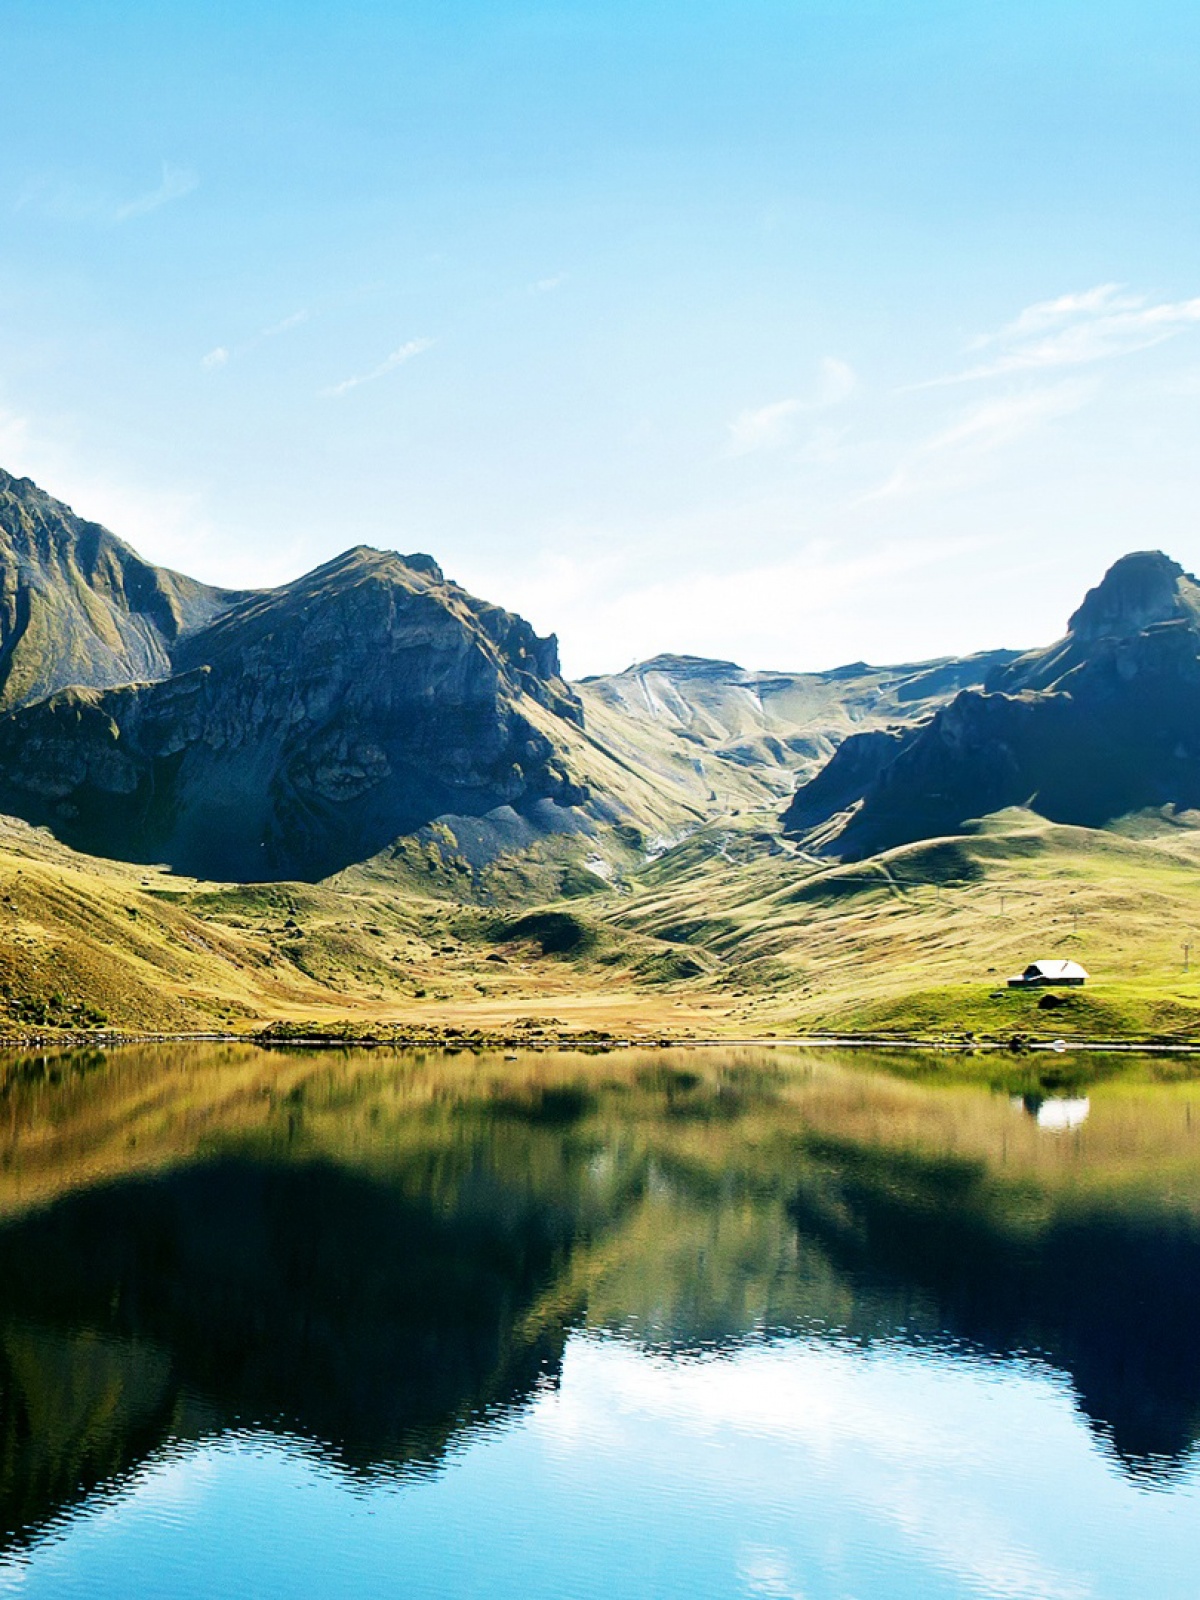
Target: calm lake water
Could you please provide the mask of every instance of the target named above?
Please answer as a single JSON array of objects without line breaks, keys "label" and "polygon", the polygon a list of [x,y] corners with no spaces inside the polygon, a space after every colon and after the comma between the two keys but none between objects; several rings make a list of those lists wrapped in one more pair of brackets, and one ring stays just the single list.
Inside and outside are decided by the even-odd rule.
[{"label": "calm lake water", "polygon": [[857,1600],[939,1596],[1196,1598],[1200,1589],[1200,1073],[1170,1061],[937,1059],[964,1082],[935,1081],[921,1059],[762,1049],[499,1056],[421,1052],[270,1053],[243,1046],[165,1046],[0,1059],[0,1597],[113,1597],[682,1597]]}]

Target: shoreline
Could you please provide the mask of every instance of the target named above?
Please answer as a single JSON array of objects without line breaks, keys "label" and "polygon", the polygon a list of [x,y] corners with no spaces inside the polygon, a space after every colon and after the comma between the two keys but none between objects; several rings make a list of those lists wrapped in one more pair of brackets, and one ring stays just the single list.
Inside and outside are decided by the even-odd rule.
[{"label": "shoreline", "polygon": [[995,1054],[1018,1056],[1033,1053],[1059,1055],[1081,1050],[1102,1053],[1200,1055],[1200,1040],[1174,1040],[1160,1036],[1137,1038],[1105,1037],[1035,1038],[1019,1034],[970,1039],[912,1035],[817,1033],[808,1034],[732,1036],[616,1035],[593,1029],[569,1033],[542,1031],[501,1031],[448,1028],[397,1034],[381,1031],[288,1031],[288,1025],[271,1024],[256,1032],[175,1032],[104,1030],[0,1034],[0,1051],[123,1047],[138,1044],[249,1044],[265,1050],[424,1049],[545,1052],[580,1050],[593,1054],[632,1049],[688,1049],[750,1048],[924,1050],[956,1055]]}]

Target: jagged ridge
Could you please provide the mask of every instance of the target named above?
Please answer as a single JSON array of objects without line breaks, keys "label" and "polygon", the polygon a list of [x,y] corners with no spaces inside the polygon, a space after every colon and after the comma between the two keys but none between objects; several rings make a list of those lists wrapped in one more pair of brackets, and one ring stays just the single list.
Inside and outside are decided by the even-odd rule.
[{"label": "jagged ridge", "polygon": [[473,598],[445,578],[432,558],[356,548],[279,590],[245,593],[215,590],[149,566],[102,528],[83,522],[28,483],[6,480],[9,545],[0,549],[0,593],[20,597],[40,627],[9,630],[6,657],[13,709],[0,720],[0,809],[51,828],[74,847],[131,860],[158,860],[199,875],[236,878],[319,877],[369,854],[445,812],[478,815],[498,807],[578,803],[584,792],[569,779],[554,742],[521,711],[530,699],[570,726],[583,718],[578,702],[559,675],[556,641],[540,637],[520,618]]},{"label": "jagged ridge", "polygon": [[1162,552],[1138,552],[1118,560],[1071,618],[1066,636],[1048,649],[1023,654],[990,675],[985,691],[965,690],[921,727],[894,731],[887,737],[849,738],[817,777],[798,791],[785,816],[785,828],[796,834],[824,828],[824,847],[850,857],[960,829],[966,821],[1013,804],[1027,805],[1053,821],[1096,826],[1145,807],[1200,805],[1200,585]]},{"label": "jagged ridge", "polygon": [[183,640],[243,598],[243,592],[217,589],[147,562],[101,525],[81,519],[26,478],[18,479],[0,470],[0,711],[29,704],[73,683],[103,688],[133,681],[163,678],[172,671],[172,650]]}]

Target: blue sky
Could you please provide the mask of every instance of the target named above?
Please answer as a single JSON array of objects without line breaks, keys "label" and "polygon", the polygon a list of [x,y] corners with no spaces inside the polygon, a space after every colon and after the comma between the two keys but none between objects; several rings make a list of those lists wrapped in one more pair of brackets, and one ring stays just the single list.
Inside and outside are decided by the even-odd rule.
[{"label": "blue sky", "polygon": [[1200,8],[1176,4],[878,3],[490,3],[82,4],[4,0],[5,90],[0,100],[0,461],[110,525],[152,558],[224,583],[279,582],[357,542],[433,552],[459,581],[559,632],[568,671],[610,670],[663,648],[732,657],[750,666],[807,667],[1046,641],[1115,555],[1153,544],[1200,565]]}]

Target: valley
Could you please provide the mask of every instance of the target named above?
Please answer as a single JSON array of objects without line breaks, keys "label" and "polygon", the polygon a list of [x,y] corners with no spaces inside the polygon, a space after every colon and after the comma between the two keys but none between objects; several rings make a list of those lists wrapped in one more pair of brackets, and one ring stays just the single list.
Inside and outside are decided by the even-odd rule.
[{"label": "valley", "polygon": [[[555,639],[458,588],[430,557],[357,548],[277,591],[221,591],[161,570],[27,481],[0,476],[0,1033],[29,1040],[99,1032],[302,1032],[404,1039],[767,1038],[825,1034],[969,1040],[1139,1038],[1186,1043],[1197,1035],[1200,836],[1200,588],[1159,553],[1128,556],[1088,596],[1056,646],[881,667],[859,663],[825,672],[750,672],[733,663],[668,655],[573,685],[561,678]],[[1092,976],[1085,990],[1059,996],[1007,990],[1005,977],[1045,954],[1079,959]]]}]

